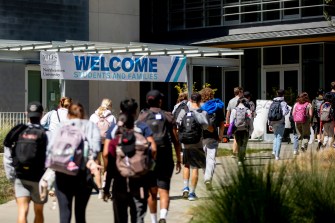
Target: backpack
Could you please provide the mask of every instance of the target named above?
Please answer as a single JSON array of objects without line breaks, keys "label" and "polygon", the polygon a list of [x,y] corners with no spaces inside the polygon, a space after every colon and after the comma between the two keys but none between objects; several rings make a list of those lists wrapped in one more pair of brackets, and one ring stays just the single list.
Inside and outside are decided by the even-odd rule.
[{"label": "backpack", "polygon": [[271,121],[278,121],[282,119],[283,118],[283,114],[282,110],[281,105],[282,100],[273,100],[272,104],[270,106],[268,116],[268,120]]},{"label": "backpack", "polygon": [[307,119],[306,110],[306,108],[308,104],[308,102],[303,103],[305,104],[296,103],[293,115],[293,118],[294,122],[299,123],[305,123]]},{"label": "backpack", "polygon": [[46,160],[46,167],[54,170],[60,172],[73,176],[78,174],[79,170],[85,168],[85,164],[84,159],[88,157],[88,142],[83,131],[78,127],[70,124],[60,127],[56,134],[54,142],[49,150],[49,153]]},{"label": "backpack", "polygon": [[249,124],[246,117],[247,115],[247,111],[250,110],[246,107],[235,107],[236,113],[235,117],[234,126],[238,129],[244,128],[248,129],[249,125]]},{"label": "backpack", "polygon": [[45,131],[43,127],[39,125],[28,125],[24,130],[19,133],[17,140],[13,146],[11,151],[13,160],[13,166],[15,169],[17,175],[23,178],[29,177],[29,178],[33,175],[39,174],[42,171],[44,171],[44,164],[46,151],[47,141],[47,137]]},{"label": "backpack", "polygon": [[125,177],[134,178],[138,178],[148,173],[151,169],[153,165],[153,160],[151,156],[150,144],[141,132],[141,130],[136,126],[132,129],[128,129],[119,125],[118,134],[118,143],[116,149],[116,166],[121,176]]},{"label": "backpack", "polygon": [[332,120],[332,116],[333,110],[330,103],[329,102],[325,102],[325,103],[321,105],[320,112],[320,121],[324,122],[328,122]]},{"label": "backpack", "polygon": [[[184,111],[187,112],[189,111],[189,109],[187,105],[187,101],[183,100],[185,101],[180,102],[178,106],[173,112],[172,114],[175,120],[177,121],[177,119],[179,115],[182,110],[186,110]],[[178,128],[180,124],[180,123],[177,122]]]},{"label": "backpack", "polygon": [[[182,119],[179,129],[179,140],[181,143],[188,144],[195,144],[199,142],[202,136],[202,127],[197,120],[195,116],[194,111],[190,111],[186,113]],[[198,108],[197,112],[202,112],[202,110]]]},{"label": "backpack", "polygon": [[107,119],[108,115],[107,117],[99,117],[99,122],[98,120],[97,125],[100,131],[101,142],[103,143],[106,138],[106,133],[109,128],[111,125],[111,124]]},{"label": "backpack", "polygon": [[320,118],[320,108],[322,104],[324,101],[324,100],[315,99],[313,102],[314,112],[314,117]]},{"label": "backpack", "polygon": [[143,121],[149,126],[153,133],[153,137],[157,145],[158,146],[162,146],[169,142],[169,135],[167,125],[167,121],[163,110],[157,113],[154,112],[149,109],[147,109],[142,112],[146,113],[146,116]]}]

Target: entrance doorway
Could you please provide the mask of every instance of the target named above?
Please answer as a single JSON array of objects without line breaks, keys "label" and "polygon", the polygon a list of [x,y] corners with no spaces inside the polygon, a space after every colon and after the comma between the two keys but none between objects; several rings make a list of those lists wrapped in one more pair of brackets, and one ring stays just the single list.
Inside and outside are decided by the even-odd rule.
[{"label": "entrance doorway", "polygon": [[285,89],[285,100],[288,104],[292,106],[297,98],[298,94],[301,90],[301,75],[300,70],[298,66],[289,66],[291,67],[269,68],[264,68],[262,78],[262,98],[268,100],[272,100],[276,95],[276,91],[279,89]]}]

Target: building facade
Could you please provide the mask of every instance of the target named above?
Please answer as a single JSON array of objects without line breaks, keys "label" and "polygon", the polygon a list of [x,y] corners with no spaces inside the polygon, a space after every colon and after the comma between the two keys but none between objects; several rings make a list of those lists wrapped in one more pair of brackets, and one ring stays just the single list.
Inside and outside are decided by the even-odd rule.
[{"label": "building facade", "polygon": [[335,80],[334,75],[335,68],[332,54],[334,50],[335,30],[325,18],[324,14],[325,8],[324,0],[196,0],[168,0],[158,1],[152,0],[150,1],[141,1],[141,42],[177,43],[186,45],[216,47],[238,49],[244,49],[244,55],[240,56],[241,62],[241,69],[229,69],[213,67],[195,67],[194,72],[194,80],[200,86],[205,83],[210,83],[213,87],[218,89],[216,96],[222,98],[227,103],[229,99],[233,97],[233,88],[240,85],[252,93],[254,99],[273,99],[276,89],[281,88],[285,89],[285,96],[290,105],[294,103],[297,95],[303,91],[308,92],[311,99],[315,97],[316,90],[323,87],[326,91],[330,91],[330,82]]},{"label": "building facade", "polygon": [[[45,41],[47,45],[51,40],[54,46],[59,42],[69,41],[69,46],[73,42],[108,42],[126,43],[139,41],[139,2],[128,0],[80,0],[76,1],[66,0],[13,0],[9,1],[0,1],[0,44],[5,46],[20,45],[20,41],[31,41],[31,43]],[[102,99],[106,97],[114,99],[113,104],[117,114],[119,102],[125,95],[139,99],[139,84],[131,82],[125,83],[94,81],[76,81],[42,80],[39,63],[39,52],[22,49],[18,52],[0,51],[0,92],[2,96],[0,100],[0,112],[24,112],[28,102],[34,100],[41,101],[47,110],[53,109],[58,103],[59,98],[64,95],[68,96],[82,103],[89,115],[99,106]]]}]

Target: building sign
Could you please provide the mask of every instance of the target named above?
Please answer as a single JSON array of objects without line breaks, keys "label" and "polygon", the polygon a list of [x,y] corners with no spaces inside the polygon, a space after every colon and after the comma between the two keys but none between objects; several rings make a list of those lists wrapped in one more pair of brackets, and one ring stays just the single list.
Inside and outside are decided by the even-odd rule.
[{"label": "building sign", "polygon": [[76,80],[95,80],[118,81],[137,81],[160,82],[186,82],[186,57],[154,56],[113,55],[111,54],[87,54],[65,53],[41,51],[40,55],[41,75],[41,79],[53,79]]}]

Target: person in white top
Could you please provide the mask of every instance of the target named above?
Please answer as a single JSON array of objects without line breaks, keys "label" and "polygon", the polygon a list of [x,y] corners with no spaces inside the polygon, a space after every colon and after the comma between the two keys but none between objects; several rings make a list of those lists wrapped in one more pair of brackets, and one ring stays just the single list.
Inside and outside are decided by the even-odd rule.
[{"label": "person in white top", "polygon": [[[98,155],[97,164],[102,165],[102,152],[104,147],[104,143],[106,136],[106,132],[113,123],[115,124],[116,123],[116,119],[114,115],[112,113],[112,102],[109,98],[104,98],[101,103],[100,107],[91,115],[89,120],[97,125],[100,131],[101,141],[101,149]],[[94,175],[96,184],[99,189],[99,193],[98,198],[101,199],[103,198],[103,192],[102,188],[104,187],[101,182],[101,171],[100,174],[96,174],[95,177]],[[105,180],[105,171],[101,170],[104,172],[104,182]]]},{"label": "person in white top", "polygon": [[68,120],[67,116],[68,112],[68,108],[72,102],[72,99],[68,97],[62,97],[60,100],[58,107],[56,110],[52,110],[45,114],[41,120],[41,125],[46,128],[51,132],[52,132],[57,129],[60,125],[60,123]]}]

